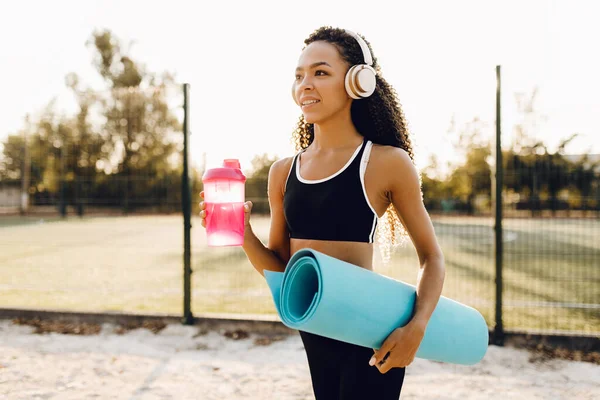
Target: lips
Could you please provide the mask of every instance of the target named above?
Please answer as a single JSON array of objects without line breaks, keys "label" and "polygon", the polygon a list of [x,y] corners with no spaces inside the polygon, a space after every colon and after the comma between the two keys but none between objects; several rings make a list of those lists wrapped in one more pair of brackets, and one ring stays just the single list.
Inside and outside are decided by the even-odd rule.
[{"label": "lips", "polygon": [[304,109],[315,105],[320,103],[320,100],[316,99],[305,99],[300,102],[302,110],[303,109]]}]

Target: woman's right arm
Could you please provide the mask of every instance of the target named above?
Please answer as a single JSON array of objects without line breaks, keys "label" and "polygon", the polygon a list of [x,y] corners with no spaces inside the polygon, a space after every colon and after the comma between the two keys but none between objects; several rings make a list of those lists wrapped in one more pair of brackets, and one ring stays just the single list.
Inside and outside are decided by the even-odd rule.
[{"label": "woman's right arm", "polygon": [[283,272],[290,257],[290,240],[283,210],[283,199],[285,184],[292,159],[286,158],[277,161],[270,167],[268,179],[268,196],[271,218],[268,246],[264,246],[253,232],[249,222],[246,227],[245,232],[243,248],[250,262],[259,273],[264,276],[264,270]]}]

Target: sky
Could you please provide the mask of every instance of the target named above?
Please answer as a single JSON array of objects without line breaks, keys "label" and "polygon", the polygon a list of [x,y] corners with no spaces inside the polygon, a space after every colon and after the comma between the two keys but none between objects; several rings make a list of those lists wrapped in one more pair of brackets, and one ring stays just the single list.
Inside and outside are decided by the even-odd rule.
[{"label": "sky", "polygon": [[39,113],[52,98],[57,98],[57,107],[66,114],[75,112],[75,101],[63,82],[67,73],[76,72],[86,86],[101,89],[105,86],[92,65],[92,50],[84,44],[95,30],[108,29],[130,49],[130,55],[153,72],[170,71],[179,82],[191,84],[190,112],[192,162],[200,166],[204,153],[207,167],[218,166],[224,158],[238,158],[246,171],[253,156],[264,153],[281,158],[295,153],[290,138],[300,113],[290,94],[294,71],[305,38],[322,24],[359,31],[370,42],[385,79],[396,89],[414,142],[417,166],[423,169],[434,154],[442,163],[459,160],[460,152],[453,146],[457,135],[448,131],[453,116],[458,127],[477,117],[488,123],[486,134],[493,135],[495,117],[496,65],[502,65],[502,123],[504,145],[512,142],[512,128],[519,120],[514,93],[530,93],[538,87],[537,110],[547,118],[536,134],[552,148],[562,139],[576,132],[581,135],[567,149],[569,153],[600,153],[600,121],[596,116],[600,107],[600,59],[596,50],[600,27],[596,20],[600,7],[591,1],[463,1],[319,0],[283,1],[59,1],[25,1],[0,3],[0,140],[22,127],[25,115]]}]

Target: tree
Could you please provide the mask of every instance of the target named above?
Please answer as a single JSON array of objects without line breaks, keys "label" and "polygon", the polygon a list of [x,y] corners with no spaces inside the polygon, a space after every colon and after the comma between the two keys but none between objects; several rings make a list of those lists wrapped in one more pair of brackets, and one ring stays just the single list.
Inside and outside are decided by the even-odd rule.
[{"label": "tree", "polygon": [[475,199],[477,195],[484,195],[491,198],[491,171],[488,163],[488,159],[491,154],[491,143],[484,133],[488,126],[476,116],[474,119],[461,127],[458,134],[458,138],[454,146],[456,151],[464,155],[464,160],[462,164],[456,166],[449,176],[448,183],[452,196],[461,200],[465,205],[466,210],[468,214],[474,214],[476,210],[475,203]]},{"label": "tree", "polygon": [[0,181],[16,181],[21,178],[22,170],[22,158],[24,143],[23,135],[22,132],[20,133],[8,136],[3,144],[3,156],[0,160]]},{"label": "tree", "polygon": [[584,210],[593,209],[600,210],[600,203],[597,198],[600,181],[600,177],[597,172],[600,160],[592,163],[586,153],[583,157],[569,165],[569,169],[568,173],[570,176],[569,183],[570,181],[569,187],[580,195],[579,206]]},{"label": "tree", "polygon": [[94,193],[93,182],[99,161],[110,158],[110,154],[103,145],[107,138],[102,135],[99,129],[94,127],[90,120],[95,106],[98,104],[100,98],[96,92],[82,85],[76,73],[70,73],[65,78],[65,84],[71,89],[79,107],[79,110],[72,120],[73,132],[71,139],[70,155],[73,161],[72,166],[74,177],[74,201],[79,215],[83,214],[84,199],[88,198]]},{"label": "tree", "polygon": [[[166,73],[159,75],[147,71],[145,67],[128,56],[120,42],[110,31],[93,32],[88,44],[94,52],[94,65],[107,84],[108,91],[94,91],[85,86],[74,72],[65,76],[65,83],[71,90],[79,106],[78,112],[72,116],[58,115],[52,100],[26,128],[31,161],[31,190],[39,200],[43,198],[49,201],[56,195],[81,207],[81,197],[103,198],[103,204],[109,204],[119,197],[125,213],[131,208],[130,199],[137,199],[138,203],[167,198],[173,205],[179,204],[180,192],[182,127],[172,109],[181,106],[181,92],[172,93],[168,89],[177,87],[174,76]],[[20,177],[23,154],[23,131],[7,137],[1,152],[0,179]]]},{"label": "tree", "polygon": [[[521,121],[515,125],[515,139],[512,145],[512,151],[505,156],[506,186],[516,192],[526,196],[528,207],[533,215],[538,215],[543,208],[549,208],[554,215],[557,210],[564,207],[559,201],[558,196],[561,191],[568,188],[570,183],[569,176],[571,170],[570,162],[564,158],[565,148],[579,135],[575,133],[561,140],[556,151],[550,152],[547,145],[537,137],[547,117],[539,112],[536,106],[538,89],[534,88],[530,94],[522,93],[516,93],[517,108],[521,115]],[[548,198],[548,204],[544,205],[543,196]],[[581,190],[588,190],[582,186]]]},{"label": "tree", "polygon": [[[166,73],[161,76],[148,72],[143,65],[133,60],[122,48],[121,44],[107,29],[93,34],[88,44],[96,50],[95,63],[97,70],[111,88],[110,95],[101,100],[104,108],[103,113],[106,119],[105,128],[112,140],[107,141],[116,162],[114,169],[123,182],[123,209],[126,213],[130,207],[129,201],[132,191],[140,194],[147,193],[153,183],[165,178],[175,161],[180,161],[179,154],[182,147],[181,132],[181,124],[168,106],[167,89],[175,83],[173,75]],[[135,173],[153,177],[148,181],[136,181],[133,187],[131,178]]]},{"label": "tree", "polygon": [[41,193],[50,191],[58,192],[59,186],[61,162],[61,147],[64,140],[60,135],[65,132],[64,127],[59,129],[59,124],[65,125],[67,120],[58,116],[55,110],[55,100],[51,100],[41,112],[39,117],[34,120],[28,116],[25,126],[18,133],[9,135],[6,139],[3,150],[4,165],[0,165],[0,179],[21,179],[23,175],[22,167],[24,163],[24,138],[26,134],[30,161],[30,167],[29,192],[36,197]]},{"label": "tree", "polygon": [[444,210],[448,207],[448,199],[452,197],[451,191],[446,179],[442,175],[439,166],[439,162],[436,154],[430,155],[429,163],[421,172],[421,186],[423,195],[423,199],[425,206],[429,211]]}]

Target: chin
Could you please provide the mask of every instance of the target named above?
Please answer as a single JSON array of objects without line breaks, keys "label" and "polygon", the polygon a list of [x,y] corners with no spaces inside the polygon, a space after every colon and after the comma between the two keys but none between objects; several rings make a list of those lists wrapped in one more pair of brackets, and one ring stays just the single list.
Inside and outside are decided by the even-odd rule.
[{"label": "chin", "polygon": [[306,123],[314,124],[317,123],[318,123],[323,119],[318,116],[319,115],[309,114],[304,114],[304,119]]}]

